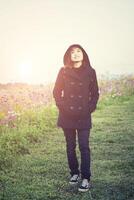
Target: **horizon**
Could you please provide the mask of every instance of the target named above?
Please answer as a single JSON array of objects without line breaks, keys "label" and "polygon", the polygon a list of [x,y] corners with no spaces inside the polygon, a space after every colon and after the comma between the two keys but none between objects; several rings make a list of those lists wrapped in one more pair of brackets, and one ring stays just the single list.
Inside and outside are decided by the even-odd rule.
[{"label": "horizon", "polygon": [[[114,74],[107,72],[108,73],[97,74],[97,77],[98,81],[101,80],[110,80],[119,79],[123,77],[128,77],[126,78],[131,77],[133,77],[134,79],[134,73],[126,73]],[[39,82],[34,82],[33,84],[33,82],[17,81],[1,82],[0,81],[0,85],[15,84],[34,85],[44,85],[44,86],[48,84],[48,85],[51,84],[55,84],[55,80],[51,80],[53,81]]]}]

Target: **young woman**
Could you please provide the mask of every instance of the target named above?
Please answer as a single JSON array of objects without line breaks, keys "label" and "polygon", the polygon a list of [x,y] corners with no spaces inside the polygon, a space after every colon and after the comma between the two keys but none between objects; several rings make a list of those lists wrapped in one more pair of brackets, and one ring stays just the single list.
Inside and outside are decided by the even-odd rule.
[{"label": "young woman", "polygon": [[[71,177],[69,183],[74,184],[78,183],[79,177],[80,179],[80,172],[82,181],[79,186],[78,191],[85,191],[89,190],[90,186],[90,182],[91,172],[90,167],[91,163],[89,142],[90,130],[92,127],[91,113],[95,111],[97,103],[99,96],[98,84],[95,69],[91,67],[89,59],[87,54],[83,48],[78,44],[72,44],[66,51],[63,60],[64,66],[60,68],[57,77],[53,91],[53,96],[55,99],[56,104],[59,110],[59,113],[57,122],[57,126],[62,128],[63,130],[66,142],[66,148],[68,163],[70,170]],[[76,154],[76,133],[78,137],[79,148],[81,155],[81,165],[79,171],[79,165]]]}]

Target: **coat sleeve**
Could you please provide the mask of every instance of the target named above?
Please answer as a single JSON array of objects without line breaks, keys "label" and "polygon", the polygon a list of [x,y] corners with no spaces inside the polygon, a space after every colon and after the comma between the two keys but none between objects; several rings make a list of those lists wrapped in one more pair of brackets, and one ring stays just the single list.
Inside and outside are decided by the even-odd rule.
[{"label": "coat sleeve", "polygon": [[90,111],[91,113],[95,111],[99,97],[99,90],[98,83],[97,79],[96,72],[94,69],[93,72],[92,83],[93,85],[91,89],[91,96],[90,107]]},{"label": "coat sleeve", "polygon": [[53,96],[55,100],[56,104],[57,107],[60,108],[64,102],[63,100],[62,93],[63,89],[64,91],[64,79],[63,75],[64,77],[63,71],[63,69],[64,71],[63,66],[59,71],[57,76],[53,90]]}]

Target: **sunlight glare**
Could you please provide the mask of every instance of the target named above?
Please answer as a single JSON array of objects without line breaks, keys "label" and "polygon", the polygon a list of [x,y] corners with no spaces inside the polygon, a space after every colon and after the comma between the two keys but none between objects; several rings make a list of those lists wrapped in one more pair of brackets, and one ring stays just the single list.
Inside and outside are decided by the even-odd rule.
[{"label": "sunlight glare", "polygon": [[19,74],[21,81],[25,82],[23,81],[29,81],[31,76],[32,76],[32,64],[29,62],[25,63],[21,63],[19,66]]}]

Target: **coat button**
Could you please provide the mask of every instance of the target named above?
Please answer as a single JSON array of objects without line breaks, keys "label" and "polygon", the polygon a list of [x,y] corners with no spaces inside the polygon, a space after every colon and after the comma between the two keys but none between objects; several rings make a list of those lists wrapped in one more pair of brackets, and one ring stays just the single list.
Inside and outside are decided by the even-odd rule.
[{"label": "coat button", "polygon": [[75,96],[73,94],[69,96],[72,98]]},{"label": "coat button", "polygon": [[80,106],[77,108],[80,110],[83,108]]},{"label": "coat button", "polygon": [[80,87],[82,85],[84,84],[81,82],[79,82]]},{"label": "coat button", "polygon": [[75,82],[71,81],[70,84],[73,85],[74,85]]},{"label": "coat button", "polygon": [[91,101],[91,96],[89,96],[89,101]]},{"label": "coat button", "polygon": [[74,108],[74,106],[70,106],[70,109],[73,110]]},{"label": "coat button", "polygon": [[79,98],[82,98],[82,95],[78,95]]}]

